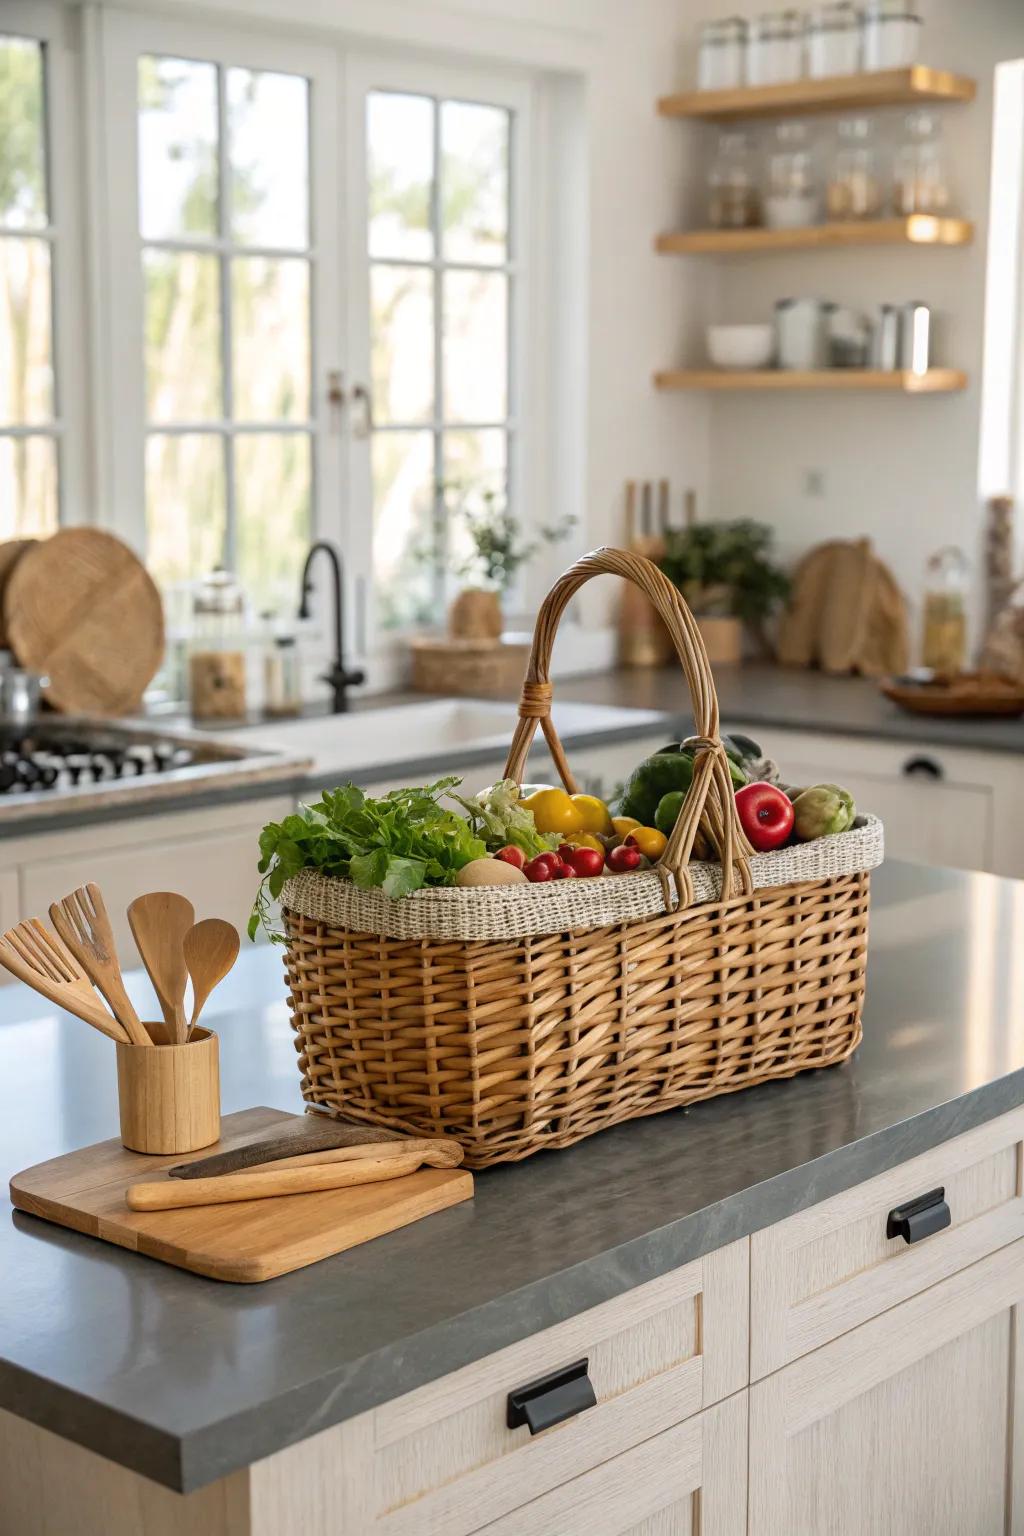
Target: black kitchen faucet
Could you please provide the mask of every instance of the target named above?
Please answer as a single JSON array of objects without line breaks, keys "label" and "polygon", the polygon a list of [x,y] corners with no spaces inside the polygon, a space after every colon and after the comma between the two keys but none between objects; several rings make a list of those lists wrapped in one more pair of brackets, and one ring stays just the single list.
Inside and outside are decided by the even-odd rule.
[{"label": "black kitchen faucet", "polygon": [[318,552],[323,550],[329,558],[333,574],[335,646],[333,663],[320,679],[331,686],[333,699],[332,708],[334,713],[346,712],[349,708],[347,689],[365,682],[365,673],[360,669],[346,668],[344,657],[344,585],[342,556],[335,545],[325,540],[319,540],[312,545],[307,555],[302,573],[300,604],[298,610],[298,619],[308,619],[310,615],[310,597],[314,586],[310,573],[312,564]]}]

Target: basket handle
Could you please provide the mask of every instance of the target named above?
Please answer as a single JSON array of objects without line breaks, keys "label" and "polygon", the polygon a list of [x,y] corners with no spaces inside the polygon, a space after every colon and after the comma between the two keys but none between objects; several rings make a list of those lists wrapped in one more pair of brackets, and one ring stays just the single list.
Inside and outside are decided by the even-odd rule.
[{"label": "basket handle", "polygon": [[686,743],[696,756],[693,777],[657,869],[668,911],[691,904],[693,892],[688,866],[696,833],[705,813],[722,865],[722,899],[732,895],[734,875],[745,893],[752,891],[749,857],[752,851],[738,820],[727,757],[720,739],[718,701],[703,640],[692,614],[677,589],[651,560],[627,551],[605,547],[582,557],[564,572],[547,595],[538,612],[530,656],[519,702],[519,718],[505,766],[505,777],[521,783],[538,722],[566,791],[579,791],[549,713],[553,692],[549,674],[553,644],[561,617],[571,597],[594,576],[611,573],[634,583],[649,599],[667,627],[687,681],[697,732]]}]

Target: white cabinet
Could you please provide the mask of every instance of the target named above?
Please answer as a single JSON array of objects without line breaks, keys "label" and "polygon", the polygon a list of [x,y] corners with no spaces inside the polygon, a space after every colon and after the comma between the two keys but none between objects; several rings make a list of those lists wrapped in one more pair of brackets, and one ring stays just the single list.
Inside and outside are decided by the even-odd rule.
[{"label": "white cabinet", "polygon": [[885,825],[886,855],[918,862],[1024,876],[1024,821],[1016,811],[1021,763],[1010,754],[979,752],[920,743],[894,742],[736,724],[760,741],[766,754],[778,763],[784,780],[790,784],[837,782],[849,789],[860,809],[879,815]]},{"label": "white cabinet", "polygon": [[750,1388],[750,1536],[869,1536],[888,1531],[914,1536],[992,1536],[1022,1529],[1021,1463],[1013,1442],[1023,1434],[1019,1418],[1024,1407],[1018,1358],[1019,1304],[1024,1298],[1024,1241],[1005,1248],[812,1353]]},{"label": "white cabinet", "polygon": [[244,931],[258,883],[258,835],[266,821],[282,819],[293,808],[290,799],[279,797],[237,801],[196,811],[180,811],[10,840],[3,845],[8,865],[0,879],[0,906],[5,927],[25,916],[45,916],[50,903],[90,880],[100,885],[110,912],[121,965],[137,964],[137,954],[125,916],[127,903],[146,890],[167,889],[179,891],[193,902],[198,916],[222,916]]}]

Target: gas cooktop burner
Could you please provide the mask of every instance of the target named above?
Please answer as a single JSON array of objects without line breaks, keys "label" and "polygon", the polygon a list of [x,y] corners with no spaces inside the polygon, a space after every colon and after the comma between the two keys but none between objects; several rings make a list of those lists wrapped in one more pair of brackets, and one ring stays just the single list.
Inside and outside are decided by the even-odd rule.
[{"label": "gas cooktop burner", "polygon": [[46,791],[67,791],[112,781],[146,777],[203,763],[218,762],[234,754],[147,732],[83,722],[46,722],[27,727],[0,724],[0,795]]}]

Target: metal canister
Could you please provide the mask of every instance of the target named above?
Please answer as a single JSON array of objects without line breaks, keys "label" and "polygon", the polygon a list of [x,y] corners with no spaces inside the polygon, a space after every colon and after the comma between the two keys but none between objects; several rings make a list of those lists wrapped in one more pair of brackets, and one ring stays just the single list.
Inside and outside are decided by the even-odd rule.
[{"label": "metal canister", "polygon": [[929,307],[920,301],[912,301],[902,306],[899,315],[899,368],[921,375],[927,372],[930,364],[931,324],[931,313]]},{"label": "metal canister", "polygon": [[895,305],[884,304],[880,307],[872,338],[871,355],[871,364],[873,369],[881,371],[895,371],[899,365],[900,317]]}]

